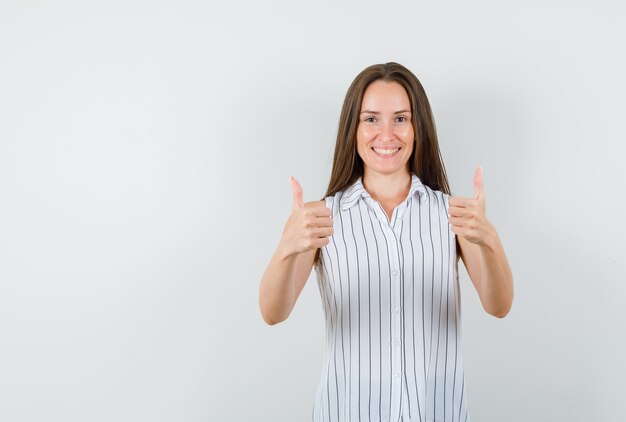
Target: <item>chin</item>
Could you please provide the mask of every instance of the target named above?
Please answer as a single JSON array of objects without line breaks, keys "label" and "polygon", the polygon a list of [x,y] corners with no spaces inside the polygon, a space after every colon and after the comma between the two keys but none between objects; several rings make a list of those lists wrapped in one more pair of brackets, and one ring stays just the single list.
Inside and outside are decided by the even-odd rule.
[{"label": "chin", "polygon": [[391,175],[402,172],[410,172],[409,168],[406,164],[405,166],[390,167],[370,166],[369,165],[369,170],[375,173],[388,176]]}]

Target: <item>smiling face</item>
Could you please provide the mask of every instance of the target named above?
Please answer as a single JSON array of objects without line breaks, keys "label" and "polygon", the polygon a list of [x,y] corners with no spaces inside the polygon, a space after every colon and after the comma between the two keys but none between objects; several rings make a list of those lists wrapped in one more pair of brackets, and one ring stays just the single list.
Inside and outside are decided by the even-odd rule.
[{"label": "smiling face", "polygon": [[404,88],[398,82],[387,82],[383,80],[376,80],[368,86],[363,96],[356,135],[357,143],[357,151],[364,164],[364,176],[369,177],[376,173],[382,175],[390,175],[400,172],[405,173],[409,171],[408,161],[413,151],[414,139],[415,135],[411,119],[411,107],[409,98]]}]

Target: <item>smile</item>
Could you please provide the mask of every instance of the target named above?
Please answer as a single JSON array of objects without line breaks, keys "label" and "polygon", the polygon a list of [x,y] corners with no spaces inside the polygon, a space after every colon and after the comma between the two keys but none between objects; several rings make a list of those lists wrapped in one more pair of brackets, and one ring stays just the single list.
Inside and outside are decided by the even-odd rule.
[{"label": "smile", "polygon": [[396,154],[401,148],[399,146],[398,148],[390,149],[376,148],[372,148],[373,151],[378,155],[384,157],[390,157]]}]

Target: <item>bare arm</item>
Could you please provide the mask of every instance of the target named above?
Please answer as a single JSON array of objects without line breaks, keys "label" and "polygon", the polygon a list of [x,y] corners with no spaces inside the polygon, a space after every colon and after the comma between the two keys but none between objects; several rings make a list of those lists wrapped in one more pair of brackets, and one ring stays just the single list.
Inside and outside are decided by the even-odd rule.
[{"label": "bare arm", "polygon": [[449,219],[453,231],[457,236],[460,256],[476,289],[485,311],[494,316],[502,318],[508,314],[512,306],[514,293],[512,273],[502,245],[496,230],[486,216],[485,209],[485,201],[482,178],[482,169],[478,168],[474,178],[474,184],[476,195],[475,199],[455,197],[449,198]]},{"label": "bare arm", "polygon": [[485,311],[496,317],[501,318],[507,315],[511,308],[514,294],[512,273],[510,268],[501,242],[494,228],[488,241],[483,245],[474,244],[461,237],[458,238],[460,249],[460,255],[475,287]]},{"label": "bare arm", "polygon": [[332,235],[333,231],[331,213],[323,201],[318,201],[302,204],[302,190],[298,182],[292,179],[292,183],[294,191],[294,199],[292,212],[285,226],[279,245],[271,259],[260,283],[259,294],[259,304],[262,317],[268,324],[273,325],[286,320],[290,314],[310,274],[317,249],[325,245],[329,242],[328,236]]},{"label": "bare arm", "polygon": [[298,254],[288,254],[285,249],[279,246],[270,261],[261,281],[259,296],[259,301],[262,315],[267,324],[273,325],[287,319],[291,312],[311,272],[315,255],[316,249]]}]

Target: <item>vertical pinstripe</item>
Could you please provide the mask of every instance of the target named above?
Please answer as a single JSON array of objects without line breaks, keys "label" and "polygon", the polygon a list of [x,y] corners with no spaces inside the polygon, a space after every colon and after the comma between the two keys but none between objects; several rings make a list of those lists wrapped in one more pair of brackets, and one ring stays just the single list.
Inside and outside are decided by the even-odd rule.
[{"label": "vertical pinstripe", "polygon": [[388,217],[380,204],[367,193],[360,179],[347,189],[325,199],[327,205],[333,212],[335,233],[322,251],[316,271],[326,324],[326,345],[321,375],[312,412],[313,422],[389,421],[398,422],[469,421],[462,363],[460,301],[455,239],[447,220],[448,195],[423,185],[413,174],[408,197]]}]

